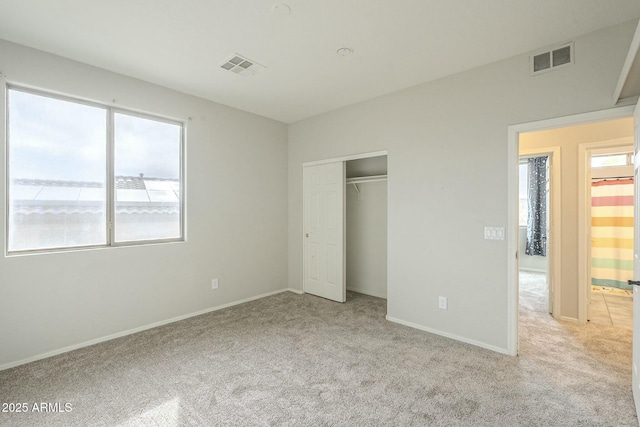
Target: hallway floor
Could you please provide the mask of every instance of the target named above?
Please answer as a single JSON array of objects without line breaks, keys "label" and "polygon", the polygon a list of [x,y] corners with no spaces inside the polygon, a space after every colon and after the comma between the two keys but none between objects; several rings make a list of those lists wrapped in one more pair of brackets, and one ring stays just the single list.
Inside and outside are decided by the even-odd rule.
[{"label": "hallway floor", "polygon": [[[633,297],[631,291],[623,291],[618,289],[594,286],[591,293],[591,314],[590,323],[617,327],[625,329],[632,330],[633,308]],[[534,293],[546,299],[548,294],[546,282],[546,274],[527,271],[520,271],[520,284],[521,288]]]}]

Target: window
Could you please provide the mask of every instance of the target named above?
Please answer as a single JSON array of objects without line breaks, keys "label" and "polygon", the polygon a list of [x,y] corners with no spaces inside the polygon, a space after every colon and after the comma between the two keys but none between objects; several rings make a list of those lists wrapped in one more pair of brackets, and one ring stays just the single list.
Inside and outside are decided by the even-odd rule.
[{"label": "window", "polygon": [[620,153],[616,154],[593,155],[591,158],[591,167],[594,168],[610,167],[619,166],[632,166],[634,163],[634,157],[633,153]]},{"label": "window", "polygon": [[519,164],[519,226],[523,227],[527,227],[528,217],[528,166],[526,162]]},{"label": "window", "polygon": [[180,210],[180,160],[182,127],[176,124],[138,117],[119,112],[114,114],[115,146],[114,164],[115,176],[115,242],[122,242],[181,238]]},{"label": "window", "polygon": [[181,240],[183,236],[182,173],[183,125],[177,122],[115,109],[9,86],[7,119],[8,139],[7,163],[8,179],[8,236],[7,249],[12,252],[118,245],[144,242]]}]

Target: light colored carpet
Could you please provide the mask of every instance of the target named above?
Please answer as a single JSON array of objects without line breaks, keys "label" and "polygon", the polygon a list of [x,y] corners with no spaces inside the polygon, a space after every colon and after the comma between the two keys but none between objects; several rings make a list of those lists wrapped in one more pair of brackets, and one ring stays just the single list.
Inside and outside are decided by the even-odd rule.
[{"label": "light colored carpet", "polygon": [[170,426],[201,425],[373,426],[377,425],[548,426],[638,425],[630,388],[631,332],[608,327],[574,325],[555,322],[544,311],[544,292],[523,290],[520,334],[521,357],[511,357],[385,321],[386,300],[348,292],[348,302],[343,305],[312,296],[284,293],[0,372],[0,394],[2,402],[71,402],[73,409],[67,413],[0,414],[0,425],[32,426],[147,425]]}]

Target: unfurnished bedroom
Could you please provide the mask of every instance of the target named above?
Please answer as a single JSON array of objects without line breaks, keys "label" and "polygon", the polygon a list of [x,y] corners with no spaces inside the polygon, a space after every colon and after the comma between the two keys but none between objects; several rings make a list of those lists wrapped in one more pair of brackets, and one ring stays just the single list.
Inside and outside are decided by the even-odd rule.
[{"label": "unfurnished bedroom", "polygon": [[325,426],[393,425],[526,426],[638,425],[640,353],[632,351],[640,338],[640,274],[637,205],[640,42],[640,4],[636,0],[328,1],[0,0],[0,239],[0,426],[256,425]]}]

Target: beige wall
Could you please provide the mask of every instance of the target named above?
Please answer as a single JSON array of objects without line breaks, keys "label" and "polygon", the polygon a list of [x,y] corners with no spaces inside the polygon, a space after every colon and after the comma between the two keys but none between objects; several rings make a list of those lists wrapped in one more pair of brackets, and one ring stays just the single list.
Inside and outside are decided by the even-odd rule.
[{"label": "beige wall", "polygon": [[[509,208],[507,182],[512,165],[508,153],[508,126],[517,124],[611,108],[613,93],[636,26],[636,21],[575,38],[576,62],[572,66],[533,77],[529,76],[529,55],[522,55],[295,123],[289,126],[289,287],[302,290],[302,163],[381,150],[388,151],[388,319],[499,351],[509,352],[508,250],[506,241],[484,240],[484,226],[507,227]],[[449,310],[438,309],[438,296],[448,296]]]},{"label": "beige wall", "polygon": [[578,283],[578,186],[579,182],[578,165],[578,148],[580,144],[613,140],[625,138],[633,139],[633,119],[629,118],[551,130],[519,134],[520,150],[526,150],[553,147],[560,147],[561,155],[561,236],[562,240],[561,259],[561,307],[559,315],[568,318],[578,319],[578,287],[588,285]]},{"label": "beige wall", "polygon": [[[287,128],[285,124],[176,92],[154,85],[0,40],[0,69],[8,82],[60,93],[186,121],[186,213],[187,241],[183,243],[114,248],[18,256],[0,256],[0,368],[75,345],[214,307],[286,288],[287,260]],[[0,150],[0,188],[5,188],[4,150]],[[214,292],[211,288],[211,279],[219,278],[220,288]],[[0,227],[0,240],[6,242],[5,227]],[[5,102],[0,102],[0,117],[5,117]],[[5,209],[0,209],[0,223],[5,224]],[[0,97],[4,100],[4,85],[0,78]],[[0,134],[4,144],[4,123],[2,119]]]}]

